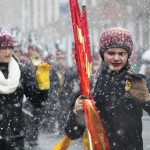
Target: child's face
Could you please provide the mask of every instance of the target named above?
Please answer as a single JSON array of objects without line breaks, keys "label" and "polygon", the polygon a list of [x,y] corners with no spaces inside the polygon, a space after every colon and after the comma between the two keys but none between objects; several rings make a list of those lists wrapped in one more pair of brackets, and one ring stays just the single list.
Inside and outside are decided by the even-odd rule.
[{"label": "child's face", "polygon": [[64,57],[57,57],[57,61],[58,65],[63,66],[61,67],[65,66],[65,64],[66,58]]},{"label": "child's face", "polygon": [[111,48],[107,50],[104,54],[104,61],[106,65],[107,66],[113,71],[118,71],[122,69],[126,64],[128,59],[128,54],[124,49],[120,48]]},{"label": "child's face", "polygon": [[18,59],[20,56],[20,49],[16,47],[14,47],[13,52],[13,53]]},{"label": "child's face", "polygon": [[8,47],[6,48],[0,49],[0,62],[9,63],[9,61],[10,61],[12,56],[13,50],[13,49]]}]

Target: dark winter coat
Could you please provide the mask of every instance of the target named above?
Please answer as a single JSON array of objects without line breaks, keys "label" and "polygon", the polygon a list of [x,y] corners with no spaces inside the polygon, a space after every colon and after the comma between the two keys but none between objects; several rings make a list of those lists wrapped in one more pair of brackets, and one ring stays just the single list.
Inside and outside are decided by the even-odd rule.
[{"label": "dark winter coat", "polygon": [[72,101],[72,100],[75,96],[80,87],[79,86],[79,78],[77,72],[77,70],[75,66],[74,66],[72,67],[71,67],[65,72],[64,77],[63,90],[62,94],[63,96],[61,97],[64,97],[63,102],[64,107],[66,112],[68,113],[68,110],[69,112],[71,107]]},{"label": "dark winter coat", "polygon": [[48,97],[46,103],[46,104],[43,108],[44,111],[46,111],[45,113],[46,117],[48,117],[47,119],[49,119],[49,117],[50,117],[57,118],[58,114],[60,97],[60,85],[58,77],[55,70],[53,69],[51,69],[50,74],[50,88],[48,92]]},{"label": "dark winter coat", "polygon": [[[0,94],[0,136],[5,139],[14,138],[19,138],[24,136],[23,126],[23,118],[22,109],[23,95],[25,94],[28,100],[36,107],[40,107],[42,106],[42,102],[44,102],[47,96],[47,92],[38,90],[37,85],[36,79],[30,68],[25,66],[26,67],[21,66],[23,67],[20,67],[21,73],[20,83],[17,88],[16,91],[10,94]],[[1,70],[6,78],[8,78],[8,66],[6,66],[6,69],[2,70]]]},{"label": "dark winter coat", "polygon": [[[95,101],[95,104],[97,108],[100,113],[101,119],[102,122],[108,138],[110,145],[110,150],[143,150],[142,131],[142,109],[143,109],[148,112],[149,116],[150,114],[150,102],[148,102],[140,104],[137,100],[132,97],[130,97],[126,96],[125,86],[126,82],[126,80],[132,80],[132,78],[137,78],[141,75],[132,75],[128,73],[125,69],[123,69],[119,72],[111,72],[108,68],[104,67],[103,67],[101,72],[96,83],[94,90],[93,97]],[[71,113],[69,119],[65,128],[66,133],[70,139],[74,140],[82,136],[85,129],[85,125],[83,121],[72,112]]]}]

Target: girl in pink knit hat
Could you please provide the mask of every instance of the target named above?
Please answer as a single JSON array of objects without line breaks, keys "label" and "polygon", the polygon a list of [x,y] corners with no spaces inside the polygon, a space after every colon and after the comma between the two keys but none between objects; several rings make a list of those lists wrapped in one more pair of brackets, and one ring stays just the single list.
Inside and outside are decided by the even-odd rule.
[{"label": "girl in pink knit hat", "polygon": [[36,107],[42,107],[42,103],[46,100],[47,95],[50,84],[49,79],[49,65],[45,64],[42,64],[38,69],[35,76],[31,69],[31,68],[28,67],[20,64],[17,60],[13,55],[14,43],[12,36],[5,28],[0,28],[0,109],[0,149],[3,150],[25,150],[24,145],[24,140],[23,140],[25,135],[23,125],[24,125],[22,108],[22,104],[24,96]]}]

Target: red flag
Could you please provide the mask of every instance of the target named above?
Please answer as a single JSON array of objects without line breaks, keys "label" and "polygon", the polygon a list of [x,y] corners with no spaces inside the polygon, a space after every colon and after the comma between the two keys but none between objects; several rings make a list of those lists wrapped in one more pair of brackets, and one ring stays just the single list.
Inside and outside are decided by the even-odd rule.
[{"label": "red flag", "polygon": [[89,96],[91,100],[83,100],[84,110],[85,114],[85,118],[87,129],[91,137],[92,142],[92,146],[91,146],[93,150],[110,150],[109,145],[107,137],[104,129],[102,124],[100,120],[100,116],[95,106],[92,96],[90,92],[90,77],[92,70],[92,60],[90,44],[90,39],[88,27],[87,17],[86,10],[86,6],[82,7],[82,14],[80,13],[80,9],[77,0],[70,0],[70,5],[72,18],[72,22],[74,34],[75,43],[75,47],[76,61],[78,73],[80,80],[81,94]]},{"label": "red flag", "polygon": [[[82,7],[82,14],[81,14],[78,2],[77,0],[68,0],[70,1],[70,5],[72,21],[74,35],[75,45],[75,55],[77,68],[78,74],[80,81],[81,94],[88,96],[89,96],[90,100],[83,100],[84,111],[85,117],[86,126],[87,128],[89,147],[90,150],[110,150],[109,144],[105,131],[101,122],[101,119],[94,102],[90,89],[90,78],[92,71],[92,60],[90,44],[90,39],[88,27],[87,17],[86,10],[86,6]],[[68,140],[66,135],[64,140],[62,140],[55,148],[57,150],[65,150],[69,148],[68,147],[65,149],[63,148],[63,144],[70,142],[68,137]],[[59,149],[57,148],[56,147],[59,147]]]},{"label": "red flag", "polygon": [[84,8],[82,15],[81,15],[79,6],[77,0],[70,0],[70,5],[72,18],[72,22],[74,34],[75,44],[75,55],[77,67],[79,77],[81,81],[80,84],[81,82],[80,88],[81,86],[81,93],[85,95],[90,95],[90,78],[92,67],[92,63],[90,46],[90,42],[89,38],[88,27],[86,19],[86,11]]}]

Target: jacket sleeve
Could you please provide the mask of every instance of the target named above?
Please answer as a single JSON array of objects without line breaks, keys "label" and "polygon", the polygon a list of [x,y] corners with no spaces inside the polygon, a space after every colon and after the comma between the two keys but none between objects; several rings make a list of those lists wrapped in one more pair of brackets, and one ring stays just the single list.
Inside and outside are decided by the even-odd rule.
[{"label": "jacket sleeve", "polygon": [[38,108],[42,107],[42,104],[43,106],[47,98],[48,90],[44,90],[42,91],[38,89],[38,86],[37,81],[35,75],[35,74],[31,69],[30,67],[26,67],[22,68],[22,75],[21,79],[23,80],[24,94],[25,94],[27,98],[32,104],[33,105]]},{"label": "jacket sleeve", "polygon": [[68,139],[74,140],[79,138],[83,135],[85,128],[85,123],[84,119],[81,118],[75,115],[73,111],[74,105],[76,98],[80,95],[76,96],[74,100],[73,101],[72,107],[70,113],[69,118],[66,125],[65,130],[66,135],[70,138]]}]

